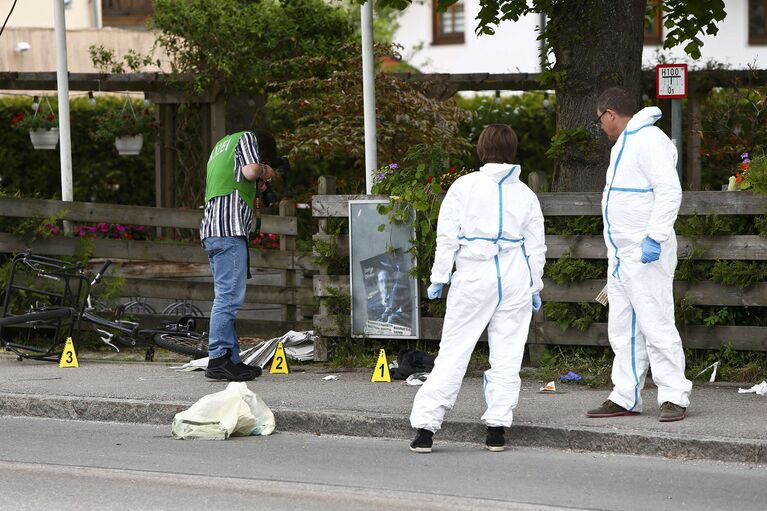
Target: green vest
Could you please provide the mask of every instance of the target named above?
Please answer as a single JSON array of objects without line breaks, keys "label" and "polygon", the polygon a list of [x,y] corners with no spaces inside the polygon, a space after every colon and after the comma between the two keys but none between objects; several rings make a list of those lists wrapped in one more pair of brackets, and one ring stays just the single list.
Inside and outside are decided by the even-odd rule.
[{"label": "green vest", "polygon": [[240,182],[235,181],[234,164],[234,157],[235,149],[240,138],[244,132],[238,132],[226,136],[216,143],[210,155],[207,165],[206,188],[205,199],[206,203],[213,197],[229,195],[236,188],[245,204],[252,209],[256,191],[256,182],[244,179]]}]

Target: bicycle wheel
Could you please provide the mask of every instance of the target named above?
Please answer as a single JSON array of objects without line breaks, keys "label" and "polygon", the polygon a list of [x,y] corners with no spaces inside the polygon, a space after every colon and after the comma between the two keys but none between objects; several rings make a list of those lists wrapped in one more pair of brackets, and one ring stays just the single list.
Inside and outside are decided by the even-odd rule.
[{"label": "bicycle wheel", "polygon": [[161,313],[165,315],[173,315],[192,316],[203,317],[204,315],[200,308],[190,302],[183,301],[181,302],[175,302],[167,306]]},{"label": "bicycle wheel", "polygon": [[161,347],[179,353],[192,356],[196,358],[200,358],[208,356],[208,341],[207,336],[194,332],[179,333],[178,332],[159,334],[155,335],[154,342]]}]

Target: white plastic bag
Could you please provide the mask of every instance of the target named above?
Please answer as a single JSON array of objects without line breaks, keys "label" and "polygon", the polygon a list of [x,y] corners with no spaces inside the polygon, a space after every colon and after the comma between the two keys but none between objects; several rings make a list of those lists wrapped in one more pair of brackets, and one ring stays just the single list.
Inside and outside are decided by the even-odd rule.
[{"label": "white plastic bag", "polygon": [[249,390],[245,382],[231,382],[225,390],[204,396],[186,410],[177,414],[174,418],[172,426],[172,436],[177,439],[207,439],[222,440],[231,436],[270,435],[275,429],[274,415],[262,399],[256,394]]}]

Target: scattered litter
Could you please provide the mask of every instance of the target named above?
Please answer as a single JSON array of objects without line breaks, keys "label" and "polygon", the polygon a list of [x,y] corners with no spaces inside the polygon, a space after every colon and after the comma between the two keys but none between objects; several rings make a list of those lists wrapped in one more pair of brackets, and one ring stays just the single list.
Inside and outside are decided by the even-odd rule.
[{"label": "scattered litter", "polygon": [[557,391],[555,383],[555,381],[551,381],[539,389],[539,392],[548,393],[556,393]]},{"label": "scattered litter", "polygon": [[748,389],[744,389],[740,388],[738,389],[738,393],[753,393],[764,396],[767,395],[767,381],[764,381],[759,384],[755,385]]},{"label": "scattered litter", "polygon": [[391,362],[388,365],[389,370],[397,369],[399,366],[398,362],[395,360]]},{"label": "scattered litter", "polygon": [[340,378],[336,375],[331,375],[333,374],[323,377],[322,379],[326,381],[334,381],[339,379]]},{"label": "scattered litter", "polygon": [[713,383],[715,380],[719,361],[716,361],[710,365],[705,368],[697,374],[696,374],[694,378],[696,378],[704,373],[709,369],[713,368],[713,370],[709,380],[709,383]]},{"label": "scattered litter", "polygon": [[430,373],[428,372],[417,372],[419,373],[414,373],[408,376],[405,381],[402,382],[403,385],[416,386],[424,385],[423,384],[427,379]]},{"label": "scattered litter", "polygon": [[262,399],[248,388],[245,382],[232,382],[222,391],[205,395],[186,410],[176,414],[172,424],[172,436],[176,439],[195,439],[224,440],[231,436],[268,435],[275,431],[275,416]]},{"label": "scattered litter", "polygon": [[569,371],[567,374],[560,376],[560,382],[582,381],[583,378],[579,375],[578,374],[573,372],[574,371]]},{"label": "scattered litter", "polygon": [[[273,358],[278,343],[282,342],[287,358],[300,361],[308,361],[314,358],[314,344],[318,337],[311,331],[298,332],[290,330],[283,336],[264,341],[258,345],[241,352],[240,357],[243,362],[253,367],[257,366],[263,368]],[[208,363],[208,357],[203,357],[179,366],[173,366],[169,368],[178,371],[206,370]]]},{"label": "scattered litter", "polygon": [[254,366],[264,367],[268,361],[272,359],[278,343],[282,342],[287,358],[300,361],[309,361],[313,359],[314,355],[314,344],[318,337],[311,331],[297,332],[292,330],[278,338],[274,338],[266,342],[258,349],[252,348],[253,352],[241,357],[246,364]]}]

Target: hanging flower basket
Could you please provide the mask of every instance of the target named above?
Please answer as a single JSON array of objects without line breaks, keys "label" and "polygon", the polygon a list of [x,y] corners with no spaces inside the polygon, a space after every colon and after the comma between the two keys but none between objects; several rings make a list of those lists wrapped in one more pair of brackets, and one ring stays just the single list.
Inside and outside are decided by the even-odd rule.
[{"label": "hanging flower basket", "polygon": [[115,138],[115,146],[120,156],[139,155],[143,145],[143,134],[139,134],[134,136],[121,136]]},{"label": "hanging flower basket", "polygon": [[47,129],[41,128],[36,129],[30,129],[29,134],[33,147],[37,150],[55,150],[59,139],[59,132],[58,128],[51,128]]}]

